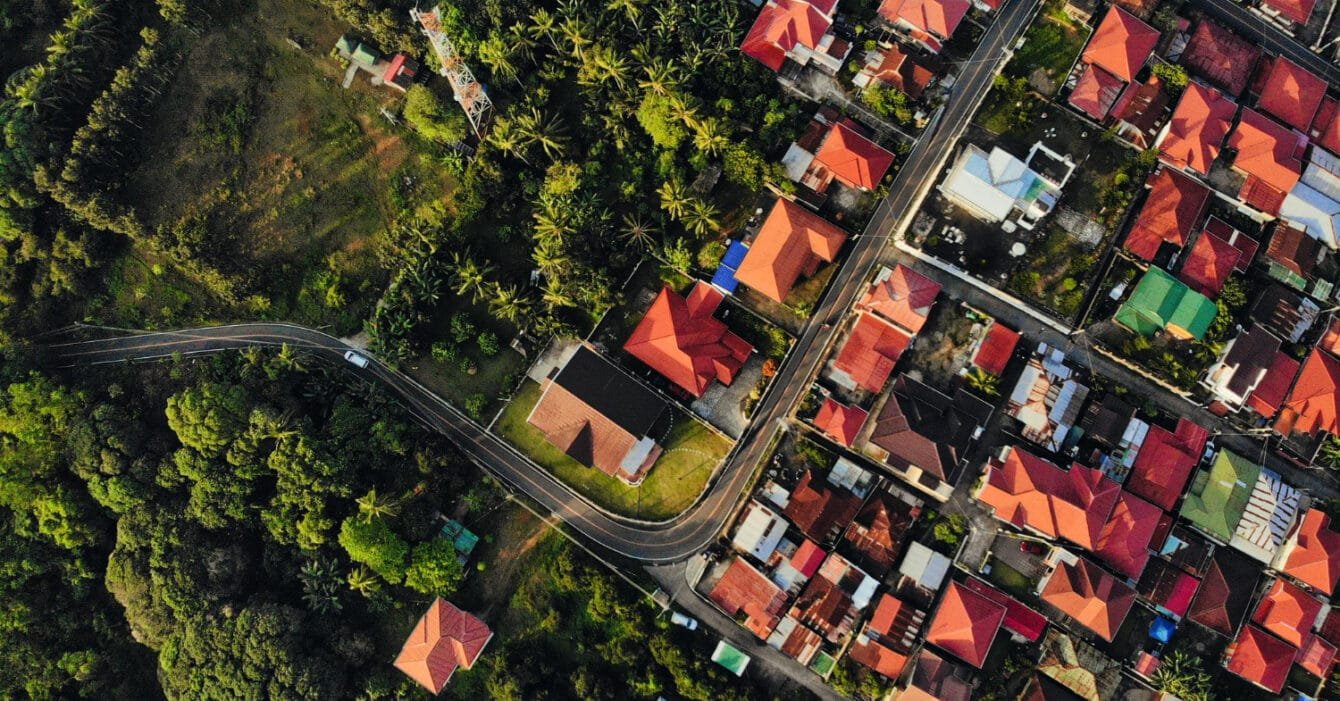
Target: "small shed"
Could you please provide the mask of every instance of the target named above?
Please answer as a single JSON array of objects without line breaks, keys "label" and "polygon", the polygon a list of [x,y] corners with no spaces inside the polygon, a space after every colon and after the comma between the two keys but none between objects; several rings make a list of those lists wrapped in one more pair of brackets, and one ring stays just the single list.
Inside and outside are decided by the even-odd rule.
[{"label": "small shed", "polygon": [[351,53],[351,57],[353,61],[369,66],[371,66],[380,60],[381,55],[378,50],[364,43],[358,43]]}]

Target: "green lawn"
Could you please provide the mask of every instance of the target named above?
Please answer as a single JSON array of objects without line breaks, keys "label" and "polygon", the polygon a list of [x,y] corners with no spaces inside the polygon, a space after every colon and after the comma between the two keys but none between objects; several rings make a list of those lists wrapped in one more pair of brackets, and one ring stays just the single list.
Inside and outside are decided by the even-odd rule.
[{"label": "green lawn", "polygon": [[991,571],[987,579],[1005,591],[1018,596],[1028,596],[1032,591],[1035,583],[1030,580],[1024,575],[997,558],[993,557],[990,559]]},{"label": "green lawn", "polygon": [[1046,93],[1050,95],[1063,83],[1067,72],[1079,54],[1088,38],[1088,29],[1074,22],[1060,10],[1058,3],[1049,3],[1044,13],[1034,22],[1025,35],[1025,42],[1014,55],[1006,69],[1008,74],[1019,77],[1031,77],[1036,71],[1041,71],[1035,78],[1035,88],[1044,80],[1054,88]]},{"label": "green lawn", "polygon": [[514,399],[508,404],[495,428],[498,433],[556,476],[599,505],[622,515],[652,520],[663,520],[676,515],[692,503],[703,490],[711,473],[730,448],[729,442],[680,410],[674,409],[674,421],[667,437],[661,441],[664,452],[640,486],[632,487],[595,469],[579,464],[545,441],[543,434],[525,421],[540,396],[540,385],[527,379]]}]

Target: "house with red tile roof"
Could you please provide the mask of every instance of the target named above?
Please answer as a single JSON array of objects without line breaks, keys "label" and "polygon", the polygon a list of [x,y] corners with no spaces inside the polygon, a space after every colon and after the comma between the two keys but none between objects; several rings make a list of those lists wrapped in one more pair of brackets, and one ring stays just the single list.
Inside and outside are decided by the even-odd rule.
[{"label": "house with red tile roof", "polygon": [[1121,486],[1098,470],[1075,464],[1067,471],[1046,460],[1017,447],[1009,447],[999,456],[988,461],[986,476],[975,497],[999,520],[1049,538],[1067,540],[1089,550],[1093,550],[1118,498]]},{"label": "house with red tile roof", "polygon": [[856,309],[874,313],[893,323],[911,335],[918,334],[924,325],[941,289],[940,285],[924,275],[900,263],[893,268],[883,267],[856,305]]},{"label": "house with red tile roof", "polygon": [[1006,614],[1001,624],[1006,630],[1031,642],[1037,642],[1047,628],[1048,620],[1044,616],[982,580],[970,575],[960,582],[966,588],[1006,608]]},{"label": "house with red tile roof", "polygon": [[663,289],[624,345],[624,350],[694,397],[700,397],[715,380],[729,385],[753,351],[752,346],[731,331],[714,314],[724,297],[708,284],[698,281],[686,299],[667,287]]},{"label": "house with red tile roof", "polygon": [[1274,354],[1270,367],[1262,381],[1247,398],[1246,406],[1268,420],[1276,416],[1286,397],[1294,378],[1298,375],[1300,363],[1281,349]]},{"label": "house with red tile roof", "polygon": [[806,471],[792,491],[783,513],[802,533],[819,543],[828,542],[843,527],[852,521],[861,505],[861,499],[845,489],[835,487],[815,478],[813,471]]},{"label": "house with red tile roof", "polygon": [[1256,106],[1260,110],[1276,118],[1285,125],[1306,133],[1312,124],[1327,90],[1327,83],[1321,78],[1286,58],[1281,56],[1265,59],[1258,70],[1256,91],[1259,95]]},{"label": "house with red tile roof", "polygon": [[1151,426],[1135,460],[1125,484],[1125,489],[1147,500],[1165,511],[1170,511],[1181,496],[1193,471],[1200,462],[1210,433],[1187,418],[1180,418],[1173,432],[1158,426]]},{"label": "house with red tile roof", "polygon": [[1201,583],[1200,579],[1162,558],[1154,558],[1149,560],[1136,585],[1137,591],[1141,598],[1154,605],[1156,611],[1162,615],[1171,617],[1175,620],[1179,620],[1186,615]]},{"label": "house with red tile roof", "polygon": [[1300,25],[1306,25],[1315,7],[1315,0],[1262,0],[1261,9],[1295,24]]},{"label": "house with red tile roof", "polygon": [[779,197],[766,217],[735,274],[735,278],[741,283],[777,302],[784,302],[786,297],[800,278],[813,275],[821,263],[834,261],[846,238],[846,233],[836,226],[792,201]]},{"label": "house with red tile roof", "polygon": [[1241,96],[1246,89],[1253,73],[1253,69],[1262,54],[1261,47],[1216,23],[1203,18],[1197,25],[1181,55],[1180,63],[1194,74],[1202,77],[1234,98]]},{"label": "house with red tile roof", "polygon": [[1110,111],[1109,118],[1115,121],[1118,134],[1131,142],[1141,149],[1147,149],[1155,144],[1162,125],[1162,117],[1172,97],[1165,89],[1164,81],[1155,74],[1150,73],[1143,82],[1130,84],[1122,93]]},{"label": "house with red tile roof", "polygon": [[1117,572],[1131,579],[1138,579],[1150,557],[1150,545],[1163,512],[1158,507],[1135,495],[1123,490],[1119,495],[1111,514],[1099,534],[1094,547],[1094,555]]},{"label": "house with red tile roof", "polygon": [[901,674],[926,618],[925,612],[906,602],[884,593],[880,599],[875,612],[856,639],[849,652],[851,659],[866,666],[890,680],[896,680]]},{"label": "house with red tile roof", "polygon": [[1217,91],[1192,80],[1185,89],[1171,118],[1156,144],[1160,150],[1160,159],[1172,166],[1194,172],[1203,176],[1208,174],[1231,128],[1237,105]]},{"label": "house with red tile roof", "polygon": [[850,389],[858,388],[874,393],[880,393],[902,354],[911,345],[912,336],[888,321],[872,313],[866,312],[859,316],[833,362],[830,377],[835,382]]},{"label": "house with red tile roof", "polygon": [[394,662],[394,666],[433,694],[438,694],[443,690],[456,669],[471,669],[494,634],[483,621],[440,598],[436,598],[414,627]]},{"label": "house with red tile roof", "polygon": [[856,88],[864,89],[872,85],[882,85],[891,87],[905,94],[912,100],[918,100],[926,89],[931,85],[937,74],[936,69],[919,61],[917,57],[904,50],[900,44],[893,43],[866,53],[863,68],[851,79]]},{"label": "house with red tile roof", "polygon": [[1160,38],[1160,32],[1120,7],[1112,7],[1094,32],[1080,59],[1083,63],[1100,68],[1124,83],[1132,82],[1151,55]]},{"label": "house with red tile roof", "polygon": [[850,447],[855,440],[868,415],[866,410],[860,407],[841,404],[830,397],[825,399],[814,420],[815,427],[834,440],[845,447]]},{"label": "house with red tile roof", "polygon": [[1124,248],[1145,262],[1153,261],[1158,254],[1161,246],[1166,243],[1178,248],[1185,246],[1190,235],[1200,223],[1211,194],[1206,186],[1179,172],[1168,168],[1162,168],[1150,176],[1146,184],[1149,192],[1124,242]]},{"label": "house with red tile roof", "polygon": [[879,16],[902,32],[911,40],[933,53],[938,53],[945,42],[949,40],[969,10],[971,0],[882,0],[878,8]]},{"label": "house with red tile roof", "polygon": [[1227,649],[1224,664],[1227,670],[1264,689],[1277,694],[1282,691],[1297,652],[1296,648],[1251,624],[1243,628],[1236,640]]},{"label": "house with red tile roof", "polygon": [[1125,81],[1097,65],[1082,63],[1078,69],[1080,77],[1067,98],[1069,104],[1100,123],[1104,122],[1127,86]]},{"label": "house with red tile roof", "polygon": [[1272,215],[1278,214],[1285,197],[1299,181],[1302,171],[1302,158],[1309,142],[1304,135],[1293,132],[1252,109],[1243,109],[1237,127],[1229,138],[1229,146],[1238,152],[1230,167],[1245,178],[1238,195],[1244,202],[1265,213]]},{"label": "house with red tile roof", "polygon": [[882,577],[891,570],[895,563],[907,532],[921,512],[921,501],[908,495],[895,494],[887,490],[879,490],[865,503],[845,531],[844,539],[854,553],[853,558],[861,568],[877,577]]},{"label": "house with red tile roof", "polygon": [[1306,358],[1274,426],[1276,432],[1286,436],[1294,433],[1313,435],[1319,433],[1340,434],[1340,360],[1323,351],[1314,348]]},{"label": "house with red tile roof", "polygon": [[[1215,402],[1221,404],[1228,412],[1240,410],[1264,383],[1274,370],[1275,359],[1283,343],[1280,338],[1261,325],[1254,324],[1230,340],[1219,357],[1199,383],[1208,389]],[[1283,389],[1279,390],[1279,397],[1268,415],[1273,416],[1297,368],[1296,361],[1288,379],[1283,380]],[[1287,365],[1280,369],[1287,370]]]},{"label": "house with red tile roof", "polygon": [[827,0],[767,0],[740,47],[742,53],[779,72],[788,59],[803,66],[818,58],[820,64],[837,62],[837,68],[850,50],[849,45],[830,32],[836,2]]},{"label": "house with red tile roof", "polygon": [[1276,579],[1260,601],[1252,618],[1252,622],[1294,647],[1300,648],[1317,625],[1323,609],[1323,603],[1299,587],[1283,579]]},{"label": "house with red tile roof", "polygon": [[1040,592],[1041,599],[1080,626],[1109,642],[1113,640],[1137,598],[1134,589],[1118,580],[1084,557],[1062,560],[1046,577]]},{"label": "house with red tile roof", "polygon": [[972,364],[988,374],[999,377],[1003,374],[1009,361],[1013,356],[1021,335],[1017,332],[1003,325],[998,320],[994,320],[986,333],[978,342],[973,355]]},{"label": "house with red tile roof", "polygon": [[859,132],[844,120],[832,124],[818,149],[802,182],[817,192],[825,192],[834,179],[846,187],[868,192],[878,186],[895,159],[894,154],[883,148]]},{"label": "house with red tile roof", "polygon": [[1298,525],[1295,531],[1276,555],[1276,568],[1293,579],[1328,596],[1332,595],[1340,578],[1340,534],[1329,515],[1317,509],[1310,509]]},{"label": "house with red tile roof", "polygon": [[1189,619],[1227,638],[1233,638],[1247,615],[1260,575],[1259,565],[1231,548],[1216,548],[1213,559],[1206,570],[1200,586],[1187,614]]},{"label": "house with red tile roof", "polygon": [[1337,656],[1337,646],[1317,635],[1310,635],[1296,656],[1295,663],[1306,671],[1320,679],[1329,679]]},{"label": "house with red tile roof", "polygon": [[787,600],[786,593],[767,577],[741,558],[737,557],[732,560],[723,574],[710,591],[708,597],[732,617],[744,616],[743,625],[761,640],[766,640],[777,625]]},{"label": "house with red tile roof", "polygon": [[980,669],[988,654],[1006,615],[1006,607],[952,580],[945,590],[931,623],[926,639],[928,643],[937,647]]},{"label": "house with red tile roof", "polygon": [[1217,297],[1227,279],[1237,267],[1242,254],[1239,250],[1226,241],[1208,231],[1203,231],[1197,238],[1183,263],[1178,277],[1192,289],[1212,299]]},{"label": "house with red tile roof", "polygon": [[545,381],[542,395],[527,418],[527,423],[541,431],[547,441],[581,464],[598,469],[629,484],[639,483],[663,451],[651,434],[667,410],[666,401],[588,346],[580,346],[553,378]]},{"label": "house with red tile roof", "polygon": [[1334,154],[1340,155],[1340,100],[1328,96],[1323,99],[1309,132],[1313,142]]}]

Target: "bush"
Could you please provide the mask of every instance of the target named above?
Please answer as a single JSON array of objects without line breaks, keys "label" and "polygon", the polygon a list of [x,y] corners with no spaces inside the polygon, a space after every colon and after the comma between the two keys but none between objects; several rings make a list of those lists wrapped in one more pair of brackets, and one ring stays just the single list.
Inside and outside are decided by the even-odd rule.
[{"label": "bush", "polygon": [[450,363],[454,361],[458,358],[458,349],[454,344],[444,341],[433,342],[431,349],[431,355],[434,360],[441,363]]},{"label": "bush", "polygon": [[412,563],[405,573],[405,586],[424,594],[446,597],[455,592],[464,576],[463,568],[457,559],[454,544],[443,538],[436,538],[417,545],[413,548]]},{"label": "bush", "polygon": [[468,126],[463,112],[454,106],[448,107],[429,89],[421,85],[414,85],[408,90],[403,115],[419,134],[430,140],[446,143],[454,143],[463,140],[467,135]]},{"label": "bush", "polygon": [[457,344],[465,343],[476,335],[476,328],[465,313],[457,313],[452,316],[450,322],[451,335]]},{"label": "bush", "polygon": [[487,406],[488,401],[484,394],[477,393],[469,396],[465,402],[465,409],[468,415],[477,420],[482,420],[484,411]]},{"label": "bush", "polygon": [[912,121],[913,113],[906,94],[892,87],[879,85],[872,85],[861,92],[861,100],[874,112],[881,117],[892,120],[900,124],[908,124]]},{"label": "bush", "polygon": [[484,331],[478,336],[477,343],[481,353],[487,357],[492,357],[497,355],[501,350],[497,336],[491,331]]},{"label": "bush", "polygon": [[399,583],[405,578],[406,560],[410,547],[380,518],[366,519],[350,515],[341,525],[338,541],[352,560],[365,565],[391,583]]}]

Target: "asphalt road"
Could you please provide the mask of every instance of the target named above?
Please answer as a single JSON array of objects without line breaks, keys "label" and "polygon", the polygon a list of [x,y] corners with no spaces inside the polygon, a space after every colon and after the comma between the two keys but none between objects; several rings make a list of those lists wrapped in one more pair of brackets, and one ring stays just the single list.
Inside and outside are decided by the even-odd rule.
[{"label": "asphalt road", "polygon": [[1219,22],[1260,46],[1270,53],[1284,56],[1328,81],[1332,85],[1340,84],[1340,66],[1316,54],[1276,27],[1231,0],[1188,0],[1187,5],[1200,9]]}]

